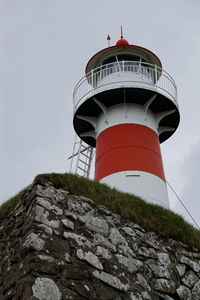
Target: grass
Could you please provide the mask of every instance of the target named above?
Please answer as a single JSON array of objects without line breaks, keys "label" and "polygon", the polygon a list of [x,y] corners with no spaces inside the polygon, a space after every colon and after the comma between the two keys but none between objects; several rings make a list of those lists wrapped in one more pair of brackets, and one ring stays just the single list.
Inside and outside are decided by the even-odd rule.
[{"label": "grass", "polygon": [[[152,231],[159,235],[161,238],[166,239],[170,238],[182,242],[190,247],[194,247],[200,249],[200,231],[195,228],[184,220],[181,216],[169,210],[159,206],[147,203],[134,195],[118,192],[118,191],[107,186],[91,180],[71,174],[59,174],[53,173],[51,174],[43,174],[36,177],[36,182],[42,178],[50,181],[55,188],[60,188],[68,191],[72,194],[85,196],[93,200],[98,205],[102,205],[125,218],[138,224],[143,227],[147,231]],[[5,218],[5,216],[18,202],[21,196],[22,191],[0,207],[0,223],[3,215]]]},{"label": "grass", "polygon": [[26,188],[24,189],[14,196],[12,197],[7,201],[0,206],[0,225],[3,220],[4,220],[6,216],[8,216],[11,211],[13,211],[13,210],[17,205],[20,201],[21,198],[24,194],[26,190]]}]

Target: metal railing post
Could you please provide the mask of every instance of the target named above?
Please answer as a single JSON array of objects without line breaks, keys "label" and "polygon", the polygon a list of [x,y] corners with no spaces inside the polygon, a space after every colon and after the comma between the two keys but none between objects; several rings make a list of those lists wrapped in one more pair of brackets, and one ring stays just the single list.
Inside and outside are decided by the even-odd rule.
[{"label": "metal railing post", "polygon": [[157,65],[155,65],[155,85],[157,82]]},{"label": "metal railing post", "polygon": [[93,73],[94,73],[92,68],[91,73],[91,85],[93,89],[94,85],[94,80],[93,75],[94,77]]}]

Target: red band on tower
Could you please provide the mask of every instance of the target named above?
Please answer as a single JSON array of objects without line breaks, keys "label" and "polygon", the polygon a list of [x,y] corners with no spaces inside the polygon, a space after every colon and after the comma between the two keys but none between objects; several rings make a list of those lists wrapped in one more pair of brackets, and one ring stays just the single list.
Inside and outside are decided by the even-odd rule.
[{"label": "red band on tower", "polygon": [[143,125],[133,124],[119,124],[111,127],[101,132],[97,139],[96,148],[95,180],[100,180],[106,176],[118,172],[131,170],[144,171],[155,175],[159,177],[165,182],[165,179],[161,155],[159,142],[157,134],[151,129]]}]

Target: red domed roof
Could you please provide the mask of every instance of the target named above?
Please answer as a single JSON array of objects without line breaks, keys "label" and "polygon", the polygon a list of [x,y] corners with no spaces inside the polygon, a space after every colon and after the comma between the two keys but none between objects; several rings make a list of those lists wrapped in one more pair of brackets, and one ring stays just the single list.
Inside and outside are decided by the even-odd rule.
[{"label": "red domed roof", "polygon": [[116,42],[116,46],[125,46],[129,45],[128,41],[123,38],[122,38]]}]

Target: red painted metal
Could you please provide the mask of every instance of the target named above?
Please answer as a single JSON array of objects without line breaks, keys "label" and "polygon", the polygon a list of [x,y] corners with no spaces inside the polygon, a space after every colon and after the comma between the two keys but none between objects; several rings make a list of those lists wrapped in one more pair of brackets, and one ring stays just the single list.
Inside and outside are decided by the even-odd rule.
[{"label": "red painted metal", "polygon": [[165,181],[165,177],[163,167],[158,135],[151,129],[143,125],[133,124],[119,124],[111,127],[101,132],[97,139],[96,148],[95,180],[100,180],[106,176],[118,172],[131,170],[144,171],[155,175]]},{"label": "red painted metal", "polygon": [[129,46],[129,45],[128,41],[122,38],[116,42],[116,46]]}]

